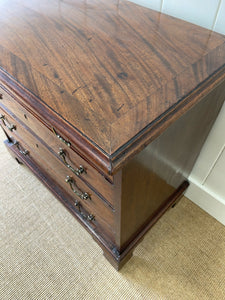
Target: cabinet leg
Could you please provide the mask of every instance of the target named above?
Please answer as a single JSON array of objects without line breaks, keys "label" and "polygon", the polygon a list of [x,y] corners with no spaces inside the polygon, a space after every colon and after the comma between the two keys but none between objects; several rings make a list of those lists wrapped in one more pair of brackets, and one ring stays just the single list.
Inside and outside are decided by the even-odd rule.
[{"label": "cabinet leg", "polygon": [[23,164],[16,156],[15,159],[16,160],[18,164],[23,165]]},{"label": "cabinet leg", "polygon": [[7,140],[5,141],[4,142],[5,146],[6,144],[7,149],[11,156],[15,159],[18,164],[23,165],[22,159],[21,161],[19,157],[19,156],[16,155],[16,153],[14,153],[14,150],[13,152],[10,146],[14,144],[12,142],[11,140]]},{"label": "cabinet leg", "polygon": [[133,253],[133,251],[131,251],[125,256],[121,258],[119,255],[116,257],[109,253],[110,252],[104,251],[103,252],[103,253],[105,257],[114,268],[118,271],[122,268],[125,263],[132,257]]}]

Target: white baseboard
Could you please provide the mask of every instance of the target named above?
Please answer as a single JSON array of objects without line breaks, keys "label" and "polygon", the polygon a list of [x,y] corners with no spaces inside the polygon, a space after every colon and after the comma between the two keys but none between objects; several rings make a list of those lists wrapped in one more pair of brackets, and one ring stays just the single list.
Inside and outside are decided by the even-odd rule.
[{"label": "white baseboard", "polygon": [[225,225],[225,203],[224,199],[222,199],[212,191],[197,182],[192,181],[189,177],[190,185],[185,194],[186,197],[188,198],[208,213],[224,225]]}]

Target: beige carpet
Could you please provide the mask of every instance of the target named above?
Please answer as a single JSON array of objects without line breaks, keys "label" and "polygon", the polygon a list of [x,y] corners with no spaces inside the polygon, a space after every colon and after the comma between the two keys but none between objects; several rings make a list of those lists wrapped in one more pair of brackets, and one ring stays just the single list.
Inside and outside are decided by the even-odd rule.
[{"label": "beige carpet", "polygon": [[[142,243],[137,247],[132,258],[120,272],[116,272],[104,258],[101,250],[93,240],[71,215],[24,166],[19,166],[5,150],[4,145],[0,142],[0,185],[1,189],[0,208],[0,300],[17,299],[108,299],[211,299],[225,299],[225,227],[204,212],[187,199],[183,198],[175,208],[168,211],[146,236]],[[1,131],[0,140],[5,138]]]}]

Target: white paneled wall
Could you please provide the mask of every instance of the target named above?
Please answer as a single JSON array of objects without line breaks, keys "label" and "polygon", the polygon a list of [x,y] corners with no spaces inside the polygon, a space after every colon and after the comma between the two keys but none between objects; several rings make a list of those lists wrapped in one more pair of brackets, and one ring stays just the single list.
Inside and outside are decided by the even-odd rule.
[{"label": "white paneled wall", "polygon": [[225,193],[224,175],[225,157],[225,147],[224,147],[222,152],[215,164],[209,175],[206,180],[204,186],[205,184],[205,187],[209,189],[209,188],[214,190],[221,199],[224,197]]},{"label": "white paneled wall", "polygon": [[217,16],[215,22],[213,30],[214,28],[214,30],[223,34],[225,34],[225,0],[221,0],[223,1],[220,1],[220,5],[219,7]]},{"label": "white paneled wall", "polygon": [[182,19],[201,26],[211,29],[213,28],[217,13],[220,0],[183,0],[185,1],[179,0],[165,0],[164,2],[163,0],[162,12]]},{"label": "white paneled wall", "polygon": [[225,34],[225,0],[127,0],[133,2],[142,6],[150,8],[164,13],[187,21],[201,26],[210,29],[214,30],[223,34]]},{"label": "white paneled wall", "polygon": [[160,11],[162,7],[162,2],[164,1],[160,0],[131,0],[131,2],[133,2],[142,6],[150,8],[155,10]]},{"label": "white paneled wall", "polygon": [[[225,103],[211,132],[202,150],[195,166],[189,178],[191,184],[186,193],[189,198],[225,225]],[[140,5],[148,7],[201,26],[225,35],[225,0],[131,0]]]}]

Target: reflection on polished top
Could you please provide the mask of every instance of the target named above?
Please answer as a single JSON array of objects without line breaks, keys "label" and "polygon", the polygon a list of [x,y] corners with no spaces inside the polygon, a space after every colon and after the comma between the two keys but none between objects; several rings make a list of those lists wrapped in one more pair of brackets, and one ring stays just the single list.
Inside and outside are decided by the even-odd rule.
[{"label": "reflection on polished top", "polygon": [[0,61],[2,69],[6,71],[77,130],[81,136],[90,142],[93,149],[97,149],[109,157],[117,156],[139,141],[139,137],[153,128],[157,122],[165,118],[169,119],[176,114],[179,118],[179,111],[185,111],[185,107],[194,103],[186,101],[186,96],[193,92],[207,80],[212,80],[225,65],[225,37],[197,26],[139,6],[128,1],[98,0],[2,0],[0,4]]}]

